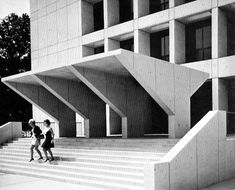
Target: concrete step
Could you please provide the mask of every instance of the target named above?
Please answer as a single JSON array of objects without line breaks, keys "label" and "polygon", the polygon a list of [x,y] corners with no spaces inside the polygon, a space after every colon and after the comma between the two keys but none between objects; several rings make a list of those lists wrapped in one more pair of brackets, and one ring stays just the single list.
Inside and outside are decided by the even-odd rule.
[{"label": "concrete step", "polygon": [[[87,157],[91,157],[99,159],[116,160],[130,161],[134,160],[139,162],[150,161],[157,161],[161,159],[166,154],[160,154],[153,157],[138,156],[134,156],[122,155],[116,155],[102,154],[86,153],[74,152],[70,152],[56,151],[56,150],[52,152],[55,156],[69,158],[82,158],[86,159]],[[29,154],[29,150],[25,149],[26,150],[18,149],[11,149],[3,148],[5,149],[0,149],[0,152],[3,153],[13,153],[24,154],[28,155]]]},{"label": "concrete step", "polygon": [[67,171],[70,172],[76,172],[76,174],[93,174],[98,175],[100,174],[104,176],[124,177],[131,178],[129,179],[143,180],[144,175],[142,170],[136,171],[123,171],[111,170],[99,167],[95,168],[87,168],[76,166],[76,167],[68,165],[61,165],[57,162],[50,162],[50,164],[46,163],[43,163],[45,162],[41,160],[39,161],[33,161],[29,163],[28,161],[24,161],[14,160],[4,159],[0,158],[0,163],[16,165],[25,166],[32,166],[37,168],[41,168],[48,169],[46,168],[58,170],[65,172]]},{"label": "concrete step", "polygon": [[119,138],[101,139],[69,138],[62,138],[56,139],[56,147],[52,149],[55,159],[55,161],[44,163],[41,159],[41,161],[36,160],[39,157],[35,151],[35,160],[31,162],[28,162],[30,155],[29,149],[31,142],[31,138],[20,138],[6,144],[0,148],[0,171],[4,172],[13,173],[43,178],[77,184],[81,186],[92,188],[98,190],[144,190],[144,168],[145,164],[160,161],[166,154],[178,141],[178,139],[123,139]]},{"label": "concrete step", "polygon": [[[26,171],[40,173],[42,174],[45,173],[57,176],[64,176],[68,177],[77,178],[78,180],[83,179],[92,180],[103,181],[103,182],[107,181],[116,183],[120,183],[135,186],[141,186],[143,182],[143,176],[136,176],[135,178],[131,177],[133,178],[128,177],[128,175],[117,175],[119,176],[102,174],[100,173],[99,175],[91,173],[86,173],[67,171],[61,170],[58,168],[53,167],[55,168],[46,167],[48,168],[42,167],[38,167],[33,165],[27,164],[29,165],[23,164],[25,165],[20,165],[16,163],[0,163],[0,168],[20,169]],[[42,165],[44,164],[39,164]]]},{"label": "concrete step", "polygon": [[[132,159],[141,160],[147,160],[145,159],[151,160],[155,160],[163,157],[164,155],[165,157],[165,153],[161,153],[147,154],[144,153],[140,154],[130,154],[132,153],[126,154],[128,153],[120,151],[118,152],[112,152],[104,151],[106,152],[94,151],[83,151],[79,149],[70,149],[70,150],[54,148],[53,151],[53,153],[63,156],[68,156],[81,157],[85,156],[104,157],[109,157],[115,159],[121,159],[119,158],[126,160]],[[6,151],[21,152],[28,153],[29,151],[29,147],[18,147],[8,146],[4,146],[0,151]]]},{"label": "concrete step", "polygon": [[41,173],[37,171],[26,171],[22,168],[10,167],[12,166],[0,164],[0,172],[4,172],[8,173],[19,174],[34,177],[44,178],[46,179],[59,181],[63,182],[72,183],[76,184],[83,185],[86,187],[92,187],[98,190],[111,190],[109,189],[116,190],[143,190],[143,182],[135,183],[137,185],[131,185],[120,183],[113,182],[107,181],[92,180],[84,179],[80,179],[72,177],[62,176],[55,175],[53,174]]},{"label": "concrete step", "polygon": [[[76,161],[90,163],[102,163],[114,165],[133,166],[142,166],[146,163],[151,162],[149,161],[138,161],[132,160],[128,161],[124,160],[118,160],[106,159],[102,158],[102,159],[90,157],[77,158],[71,157],[62,157],[59,155],[55,155],[57,154],[53,155],[60,160],[63,161]],[[29,157],[29,153],[27,154],[22,153],[6,152],[2,152],[1,150],[0,155],[1,153],[0,157],[1,159],[1,156],[5,156],[9,155],[13,157],[16,156],[16,157],[20,157],[25,158],[26,161]],[[157,162],[158,160],[154,161]]]},{"label": "concrete step", "polygon": [[[53,151],[63,152],[72,153],[70,152],[76,153],[74,152],[94,154],[105,155],[109,154],[110,155],[119,155],[132,156],[136,156],[153,158],[157,156],[165,155],[165,153],[159,152],[144,152],[130,151],[110,150],[98,149],[100,148],[92,149],[85,149],[82,147],[70,148],[66,147],[66,148],[55,147],[54,149],[53,147]],[[30,145],[29,143],[28,146],[22,146],[11,143],[13,144],[9,144],[2,147],[2,149],[10,149],[27,150],[28,152]]]},{"label": "concrete step", "polygon": [[[72,161],[65,161],[57,160],[50,163],[53,165],[58,165],[67,167],[67,166],[75,168],[75,167],[88,168],[94,168],[118,171],[131,172],[143,172],[143,166],[128,166],[118,165],[107,163],[96,163],[90,162]],[[0,155],[0,159],[4,160],[20,162],[27,162],[28,164],[29,157],[16,156],[6,155]],[[38,159],[36,159],[31,163],[39,163],[41,162],[36,160]],[[38,158],[37,156],[36,158]]]}]

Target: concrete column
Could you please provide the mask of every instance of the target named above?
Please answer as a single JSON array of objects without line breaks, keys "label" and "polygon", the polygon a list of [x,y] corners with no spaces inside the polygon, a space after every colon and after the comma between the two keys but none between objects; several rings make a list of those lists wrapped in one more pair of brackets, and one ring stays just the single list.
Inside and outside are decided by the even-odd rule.
[{"label": "concrete column", "polygon": [[93,5],[84,0],[82,0],[81,4],[82,10],[81,8],[82,14],[82,21],[81,19],[82,25],[82,33],[83,35],[91,32],[94,31],[94,22]]},{"label": "concrete column", "polygon": [[[119,115],[109,107],[108,103],[106,106],[106,121],[107,135],[118,134],[122,133],[121,132],[121,119]],[[105,52],[106,52],[121,48],[120,47],[120,42],[112,39],[106,38],[105,39]]]},{"label": "concrete column", "polygon": [[212,9],[212,58],[217,58],[227,56],[227,21],[226,14],[219,8],[216,8]]},{"label": "concrete column", "polygon": [[105,51],[106,52],[118,49],[120,48],[120,42],[109,38],[105,38],[105,42],[103,43],[105,43],[104,47]]},{"label": "concrete column", "polygon": [[89,56],[94,54],[94,48],[93,48],[86,46],[82,46],[82,56],[84,57]]},{"label": "concrete column", "polygon": [[115,25],[119,23],[119,0],[104,0],[104,28],[107,28],[111,26]]},{"label": "concrete column", "polygon": [[216,79],[212,79],[212,89],[213,97],[212,95],[213,101],[212,106],[213,104],[213,110],[223,110],[228,111],[228,82],[224,79],[214,78]]},{"label": "concrete column", "polygon": [[170,22],[169,29],[170,49],[170,62],[178,64],[186,62],[185,61],[185,25],[181,23],[180,22],[175,20],[171,20]]},{"label": "concrete column", "polygon": [[133,8],[134,14],[134,19],[147,15],[149,12],[149,0],[133,0],[133,2],[134,10]]},{"label": "concrete column", "polygon": [[[172,1],[170,4],[170,5],[174,3],[174,6],[178,6],[185,3],[185,0],[169,0]],[[173,1],[174,1],[175,2],[173,2]]]},{"label": "concrete column", "polygon": [[145,32],[141,30],[135,30],[134,33],[134,52],[137,53],[138,53],[150,56],[150,37],[149,33]]}]

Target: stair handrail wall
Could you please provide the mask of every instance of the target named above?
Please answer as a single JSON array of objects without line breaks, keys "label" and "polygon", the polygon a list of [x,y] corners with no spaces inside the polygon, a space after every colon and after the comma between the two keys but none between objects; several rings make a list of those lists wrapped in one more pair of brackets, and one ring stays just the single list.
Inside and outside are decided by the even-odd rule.
[{"label": "stair handrail wall", "polygon": [[9,122],[1,126],[0,127],[0,145],[2,145],[2,144],[12,140],[16,138],[18,138],[22,136],[22,123],[20,122]]},{"label": "stair handrail wall", "polygon": [[204,188],[212,184],[217,183],[235,176],[235,139],[229,141],[226,137],[226,117],[227,115],[225,111],[217,111],[219,110],[209,112],[175,145],[159,163],[150,163],[145,165],[144,174],[144,178],[145,190],[176,190],[189,189],[191,190]]}]

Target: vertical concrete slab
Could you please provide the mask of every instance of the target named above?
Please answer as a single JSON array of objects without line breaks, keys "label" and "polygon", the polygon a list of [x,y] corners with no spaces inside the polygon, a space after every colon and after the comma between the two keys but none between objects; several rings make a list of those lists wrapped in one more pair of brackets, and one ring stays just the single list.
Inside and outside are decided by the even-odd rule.
[{"label": "vertical concrete slab", "polygon": [[198,189],[197,186],[197,174],[196,145],[196,138],[194,138],[186,145],[185,149],[184,149],[178,154],[176,158],[175,158],[169,163],[170,165],[170,190],[194,190]]},{"label": "vertical concrete slab", "polygon": [[198,133],[196,138],[197,140],[197,162],[198,182],[198,189],[200,189],[206,187],[211,184],[218,183],[219,179],[219,151],[218,147],[219,143],[218,124],[218,113],[213,120],[209,121],[209,123],[207,123],[207,127],[206,127]]},{"label": "vertical concrete slab", "polygon": [[169,24],[169,29],[170,45],[170,62],[178,64],[184,63],[185,61],[185,26],[184,24],[179,22],[180,21],[172,20],[171,20]]},{"label": "vertical concrete slab", "polygon": [[165,190],[170,190],[169,166],[169,163],[167,162],[160,162],[156,163],[150,163],[145,165],[144,170],[144,186],[145,184],[144,190],[160,190],[164,189]]},{"label": "vertical concrete slab", "polygon": [[212,58],[217,58],[222,57],[227,55],[227,22],[226,13],[221,10],[221,9],[217,7],[212,9]]},{"label": "vertical concrete slab", "polygon": [[215,78],[213,79],[212,80],[212,89],[213,97],[212,95],[213,100],[212,104],[213,106],[213,110],[223,110],[227,111],[228,109],[228,85],[226,80],[224,79]]},{"label": "vertical concrete slab", "polygon": [[135,53],[139,53],[141,54],[150,56],[150,34],[144,31],[140,30],[135,30],[134,33],[134,51]]},{"label": "vertical concrete slab", "polygon": [[94,22],[93,9],[93,5],[90,3],[84,0],[82,0],[82,10],[81,8],[82,14],[82,33],[83,35],[91,32],[94,30]]},{"label": "vertical concrete slab", "polygon": [[79,3],[77,2],[74,3],[67,6],[68,15],[67,20],[68,18],[68,39],[72,39],[76,37],[80,36],[79,22],[80,18],[79,19],[81,9],[79,9]]},{"label": "vertical concrete slab", "polygon": [[149,0],[133,0],[133,2],[134,10],[133,8],[134,14],[134,19],[144,16],[148,14],[149,14]]},{"label": "vertical concrete slab", "polygon": [[104,0],[104,28],[107,28],[111,26],[115,25],[119,23],[119,0]]}]

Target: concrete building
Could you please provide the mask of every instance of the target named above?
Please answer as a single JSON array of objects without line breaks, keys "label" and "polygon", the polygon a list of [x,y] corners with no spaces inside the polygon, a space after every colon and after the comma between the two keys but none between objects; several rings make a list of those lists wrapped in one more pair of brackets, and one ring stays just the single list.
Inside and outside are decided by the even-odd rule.
[{"label": "concrete building", "polygon": [[[180,138],[184,137],[197,122],[211,110],[235,111],[234,102],[235,51],[235,0],[31,0],[31,36],[32,70],[28,72],[4,78],[3,82],[34,105],[34,115],[37,119],[38,108],[58,124],[58,137],[73,137],[77,136],[76,122],[78,117],[84,122],[84,136],[88,138],[98,137],[102,138],[112,135],[119,135],[123,138],[142,138],[146,136],[161,135],[171,138]],[[193,189],[206,186],[203,182],[194,183],[189,180],[188,186],[164,187],[167,183],[171,184],[170,179],[162,187],[158,182],[153,180],[157,176],[163,180],[158,172],[152,172],[153,176],[146,179],[152,186],[145,189],[154,189],[158,186],[164,189]],[[174,149],[171,155],[167,157],[168,165],[173,159],[189,141],[184,141],[178,148],[178,152]],[[158,167],[162,170],[167,171],[165,166],[154,165],[146,169],[150,174],[154,167]],[[232,133],[235,129],[230,126],[227,132]],[[176,179],[175,184],[180,183],[180,179]],[[192,142],[195,136],[189,136]],[[211,118],[218,115],[211,114]],[[197,128],[193,132],[198,133]]]}]

